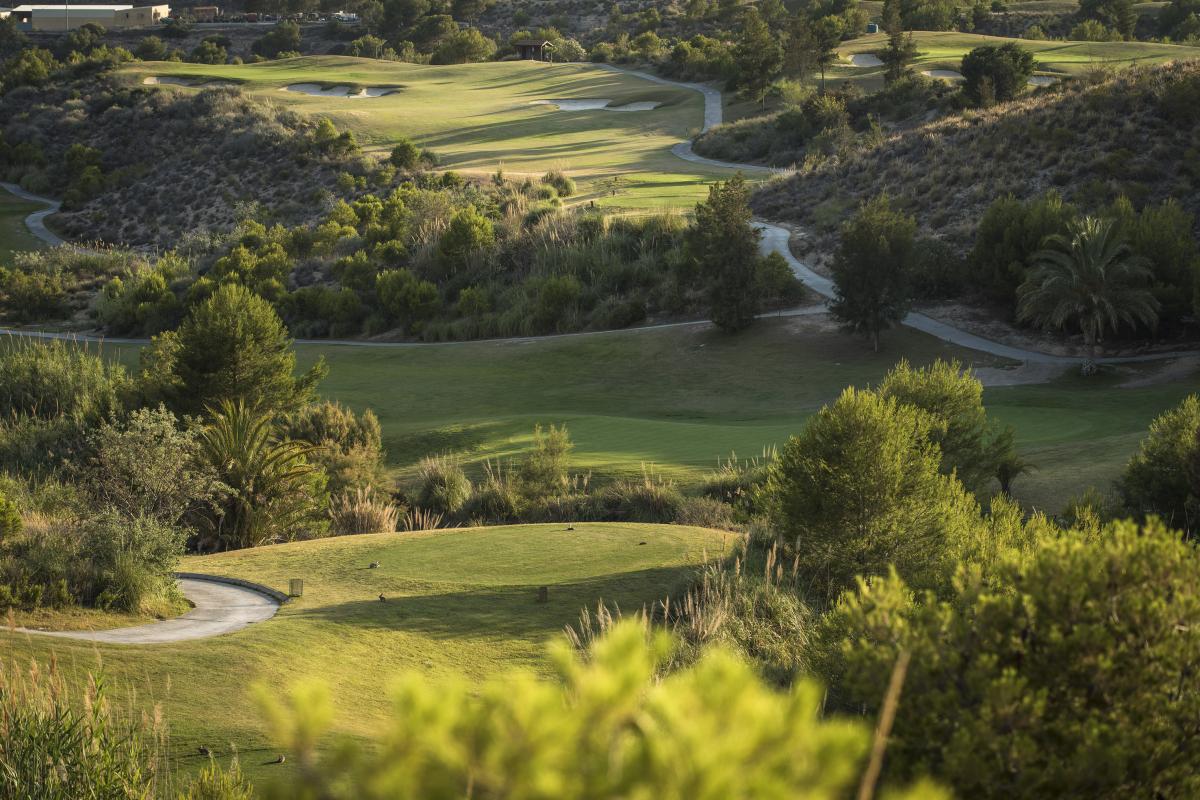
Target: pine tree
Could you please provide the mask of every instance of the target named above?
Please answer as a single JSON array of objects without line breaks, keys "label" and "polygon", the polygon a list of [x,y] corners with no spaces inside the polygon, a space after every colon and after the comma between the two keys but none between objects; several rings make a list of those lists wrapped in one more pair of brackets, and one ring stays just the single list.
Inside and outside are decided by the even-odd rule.
[{"label": "pine tree", "polygon": [[880,332],[899,322],[906,314],[910,304],[909,275],[913,258],[916,224],[912,217],[892,209],[888,197],[882,196],[866,202],[857,215],[844,225],[832,269],[836,295],[830,307],[833,314],[849,330],[871,337],[874,348],[878,352]]},{"label": "pine tree", "polygon": [[758,246],[760,234],[751,224],[752,213],[749,207],[749,191],[740,173],[728,181],[711,185],[707,201],[697,205],[695,222],[688,232],[688,251],[709,287],[710,319],[727,332],[742,330],[752,323],[760,308],[761,292],[758,270],[761,259]]},{"label": "pine tree", "polygon": [[740,82],[753,96],[765,105],[766,90],[781,71],[783,64],[783,53],[782,48],[757,10],[751,7],[745,14],[742,35],[734,50],[734,58]]}]

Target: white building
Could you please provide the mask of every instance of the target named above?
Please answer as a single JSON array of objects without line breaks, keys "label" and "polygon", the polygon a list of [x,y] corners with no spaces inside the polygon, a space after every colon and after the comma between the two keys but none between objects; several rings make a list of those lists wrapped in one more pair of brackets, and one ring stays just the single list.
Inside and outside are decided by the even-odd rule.
[{"label": "white building", "polygon": [[120,29],[149,27],[159,23],[162,19],[170,15],[169,5],[134,6],[130,5],[73,5],[67,4],[21,5],[12,9],[10,13],[16,20],[18,29],[26,31],[66,31],[91,23],[100,25],[107,29]]}]

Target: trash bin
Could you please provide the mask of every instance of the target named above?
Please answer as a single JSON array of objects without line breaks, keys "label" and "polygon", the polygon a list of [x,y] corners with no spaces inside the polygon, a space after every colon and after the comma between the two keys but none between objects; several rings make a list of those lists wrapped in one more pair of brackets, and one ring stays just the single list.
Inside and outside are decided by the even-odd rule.
[{"label": "trash bin", "polygon": [[303,579],[294,579],[289,580],[289,597],[301,597],[303,594]]}]

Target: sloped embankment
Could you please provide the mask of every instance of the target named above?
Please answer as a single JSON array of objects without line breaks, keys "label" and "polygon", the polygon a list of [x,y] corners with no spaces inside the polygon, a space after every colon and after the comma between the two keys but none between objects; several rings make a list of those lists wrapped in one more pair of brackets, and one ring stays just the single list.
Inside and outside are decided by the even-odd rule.
[{"label": "sloped embankment", "polygon": [[751,201],[757,214],[770,219],[798,223],[819,236],[831,234],[861,201],[885,192],[915,214],[921,228],[963,251],[970,246],[978,220],[991,201],[1008,193],[1025,200],[1054,189],[1083,209],[1096,209],[1123,194],[1138,204],[1174,197],[1194,216],[1200,207],[1200,60],[1131,70],[1101,80],[1076,80],[993,109],[967,112],[893,135],[878,145],[823,164],[762,188]]},{"label": "sloped embankment", "polygon": [[[7,93],[0,104],[0,130],[9,153],[33,154],[0,165],[8,178],[37,193],[66,198],[63,212],[54,218],[54,228],[70,239],[171,248],[186,233],[229,229],[247,204],[260,204],[280,221],[299,223],[320,212],[322,189],[333,186],[347,159],[323,154],[315,142],[317,120],[247,98],[234,88],[213,88],[195,92],[163,92],[150,88],[122,86],[102,75],[48,88],[27,87]],[[100,175],[80,178],[81,161],[97,164]],[[78,145],[94,149],[87,154],[71,148]]]}]

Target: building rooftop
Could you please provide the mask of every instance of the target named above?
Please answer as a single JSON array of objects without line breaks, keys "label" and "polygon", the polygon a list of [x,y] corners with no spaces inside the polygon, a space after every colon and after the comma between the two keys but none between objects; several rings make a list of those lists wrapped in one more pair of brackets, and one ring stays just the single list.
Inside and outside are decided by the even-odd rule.
[{"label": "building rooftop", "polygon": [[11,10],[15,12],[40,11],[92,11],[109,10],[113,11],[128,10],[134,7],[130,4],[79,5],[73,4],[33,4],[31,5],[21,5]]}]

